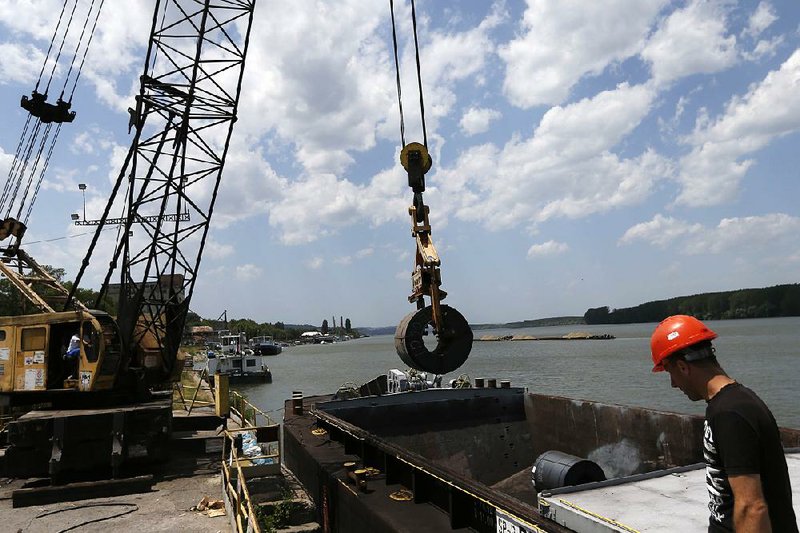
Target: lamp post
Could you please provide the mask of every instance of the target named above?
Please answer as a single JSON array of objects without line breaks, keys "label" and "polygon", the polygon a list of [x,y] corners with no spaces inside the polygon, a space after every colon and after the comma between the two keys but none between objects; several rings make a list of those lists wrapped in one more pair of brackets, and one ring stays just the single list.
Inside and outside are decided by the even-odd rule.
[{"label": "lamp post", "polygon": [[84,222],[86,220],[85,203],[85,196],[86,184],[82,183],[80,183],[79,185],[78,183],[79,190],[81,190],[83,197],[83,218]]}]

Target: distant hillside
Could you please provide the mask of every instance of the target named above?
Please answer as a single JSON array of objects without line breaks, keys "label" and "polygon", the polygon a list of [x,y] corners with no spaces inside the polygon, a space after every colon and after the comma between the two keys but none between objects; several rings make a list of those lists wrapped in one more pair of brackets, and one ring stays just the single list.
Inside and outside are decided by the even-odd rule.
[{"label": "distant hillside", "polygon": [[612,324],[658,322],[669,316],[676,314],[686,314],[695,316],[703,320],[776,317],[783,316],[800,316],[800,284],[788,284],[762,288],[750,288],[731,291],[699,294],[643,303],[634,307],[611,310],[608,306],[590,309],[584,314],[585,324]]},{"label": "distant hillside", "polygon": [[553,317],[547,318],[526,320],[513,322],[496,324],[474,324],[470,326],[475,330],[492,329],[510,329],[536,327],[557,326],[565,325],[586,324],[584,317],[578,316],[563,316],[561,317]]},{"label": "distant hillside", "polygon": [[[469,324],[473,330],[497,329],[511,329],[533,327],[556,326],[562,325],[585,324],[584,318],[580,316],[566,316],[564,317],[556,317],[519,321],[506,323],[484,324]],[[381,335],[394,334],[396,330],[396,326],[387,326],[385,327],[359,327],[357,328],[360,333],[372,336]]]}]

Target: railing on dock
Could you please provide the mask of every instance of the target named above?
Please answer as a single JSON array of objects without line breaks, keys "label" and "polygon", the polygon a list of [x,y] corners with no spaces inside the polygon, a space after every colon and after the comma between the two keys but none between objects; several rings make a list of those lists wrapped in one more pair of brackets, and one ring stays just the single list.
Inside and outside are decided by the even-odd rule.
[{"label": "railing on dock", "polygon": [[229,399],[231,412],[238,416],[243,427],[255,427],[264,425],[268,426],[275,425],[274,420],[266,413],[248,401],[246,397],[235,391],[229,391]]},{"label": "railing on dock", "polygon": [[[280,426],[274,424],[260,427],[252,426],[226,430],[222,455],[222,473],[223,495],[230,520],[232,529],[238,533],[260,533],[259,516],[251,500],[247,485],[248,478],[281,474],[280,447]],[[263,451],[262,443],[267,445],[267,452]]]}]

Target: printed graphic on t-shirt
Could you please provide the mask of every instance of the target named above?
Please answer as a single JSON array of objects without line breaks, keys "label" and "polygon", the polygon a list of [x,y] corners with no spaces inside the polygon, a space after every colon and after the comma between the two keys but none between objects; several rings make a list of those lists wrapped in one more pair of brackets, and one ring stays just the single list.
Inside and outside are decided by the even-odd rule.
[{"label": "printed graphic on t-shirt", "polygon": [[721,523],[732,521],[733,496],[727,475],[722,467],[712,431],[707,421],[705,421],[703,443],[706,466],[706,481],[709,494],[709,508],[712,520]]}]

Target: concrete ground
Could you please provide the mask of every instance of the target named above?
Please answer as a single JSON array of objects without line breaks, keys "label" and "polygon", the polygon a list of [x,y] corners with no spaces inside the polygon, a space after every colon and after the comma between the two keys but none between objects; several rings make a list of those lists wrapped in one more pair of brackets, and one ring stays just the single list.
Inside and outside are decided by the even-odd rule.
[{"label": "concrete ground", "polygon": [[151,492],[16,508],[12,508],[11,491],[22,487],[21,481],[1,480],[0,493],[0,530],[10,532],[36,533],[78,531],[82,533],[115,531],[126,532],[231,532],[228,516],[209,517],[206,513],[192,510],[204,496],[214,500],[222,500],[221,477],[220,473],[204,473],[189,477],[180,477],[155,483]]}]

